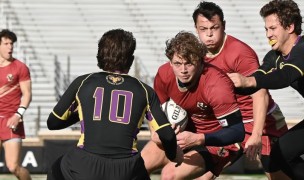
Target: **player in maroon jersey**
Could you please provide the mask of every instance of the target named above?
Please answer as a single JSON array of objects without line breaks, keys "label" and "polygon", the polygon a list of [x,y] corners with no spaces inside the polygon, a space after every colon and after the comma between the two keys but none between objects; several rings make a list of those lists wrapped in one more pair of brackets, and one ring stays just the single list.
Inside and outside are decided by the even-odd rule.
[{"label": "player in maroon jersey", "polygon": [[156,143],[151,141],[143,148],[142,155],[145,161],[145,166],[150,173],[154,170],[163,167],[161,175],[162,179],[192,179],[200,176],[209,170],[218,175],[226,163],[236,157],[239,147],[233,144],[243,140],[244,136],[244,128],[240,111],[235,98],[233,85],[226,75],[217,68],[202,61],[206,53],[206,48],[192,33],[184,32],[180,32],[173,38],[166,43],[166,55],[170,61],[159,68],[154,83],[154,88],[162,104],[170,99],[187,111],[189,120],[185,130],[177,133],[177,141],[185,153],[184,157],[185,161],[179,167],[175,167],[173,163],[169,162],[160,146]]},{"label": "player in maroon jersey", "polygon": [[24,113],[31,101],[31,81],[29,69],[24,63],[12,57],[13,51],[13,45],[17,40],[16,34],[8,29],[3,29],[0,33],[0,149],[4,147],[5,159],[6,165],[11,173],[13,173],[19,180],[30,180],[31,178],[28,170],[20,165],[20,156],[22,140],[25,136],[24,127],[22,119]]},{"label": "player in maroon jersey", "polygon": [[[246,76],[251,74],[257,70],[259,66],[258,58],[253,49],[243,42],[225,33],[225,23],[222,9],[213,2],[200,2],[193,13],[193,18],[196,30],[200,39],[208,48],[208,52],[205,58],[205,61],[218,67],[226,73],[238,72]],[[283,178],[284,174],[278,169],[271,169],[269,163],[269,158],[271,146],[275,140],[287,131],[287,125],[283,114],[266,89],[261,89],[250,96],[244,95],[236,94],[238,104],[241,111],[246,132],[245,139],[242,143],[242,147],[244,148],[244,152],[249,159],[254,160],[257,158],[257,154],[261,154],[260,158],[265,172],[269,179]]]}]

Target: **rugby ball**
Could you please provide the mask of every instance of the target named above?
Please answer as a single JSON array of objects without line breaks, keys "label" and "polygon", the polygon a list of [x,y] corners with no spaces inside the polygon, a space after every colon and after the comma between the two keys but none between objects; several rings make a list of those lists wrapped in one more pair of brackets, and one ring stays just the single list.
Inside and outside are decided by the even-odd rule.
[{"label": "rugby ball", "polygon": [[162,108],[166,115],[170,123],[173,124],[180,125],[182,131],[183,130],[186,128],[188,121],[188,119],[187,112],[173,101],[173,100],[170,99],[170,100],[162,104]]}]

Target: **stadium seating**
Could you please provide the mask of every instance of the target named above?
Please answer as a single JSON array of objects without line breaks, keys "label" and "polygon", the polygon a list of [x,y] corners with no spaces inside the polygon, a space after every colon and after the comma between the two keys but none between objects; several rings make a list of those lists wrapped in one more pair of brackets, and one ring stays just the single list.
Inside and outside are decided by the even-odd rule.
[{"label": "stadium seating", "polygon": [[[199,1],[167,0],[91,0],[12,0],[1,0],[0,24],[1,28],[9,27],[17,33],[21,50],[15,53],[23,52],[23,58],[30,67],[33,80],[33,100],[25,116],[26,121],[27,135],[36,136],[37,128],[45,130],[47,117],[56,102],[55,83],[55,70],[54,61],[56,57],[64,73],[68,70],[68,58],[70,58],[70,81],[78,75],[99,70],[96,65],[97,43],[102,34],[108,30],[115,28],[122,28],[133,32],[137,40],[137,49],[135,53],[137,61],[138,69],[132,68],[130,74],[142,78],[151,85],[158,66],[167,61],[164,53],[165,41],[181,30],[195,32],[193,26],[192,13]],[[268,1],[218,0],[214,1],[223,8],[226,21],[226,32],[247,43],[256,50],[260,60],[269,49],[264,32],[263,21],[259,15],[259,8]],[[281,90],[271,91],[274,98],[280,106],[288,120],[299,120],[304,117],[304,102],[300,95],[290,88]],[[302,10],[304,8],[304,2],[297,0]]]}]

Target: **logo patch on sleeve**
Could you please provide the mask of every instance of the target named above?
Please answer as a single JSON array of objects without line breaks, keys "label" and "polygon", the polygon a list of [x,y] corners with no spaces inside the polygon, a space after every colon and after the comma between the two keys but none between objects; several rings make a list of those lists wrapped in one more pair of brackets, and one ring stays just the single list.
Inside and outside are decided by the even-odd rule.
[{"label": "logo patch on sleeve", "polygon": [[219,120],[220,125],[223,127],[224,127],[228,126],[228,123],[226,119],[223,119]]}]

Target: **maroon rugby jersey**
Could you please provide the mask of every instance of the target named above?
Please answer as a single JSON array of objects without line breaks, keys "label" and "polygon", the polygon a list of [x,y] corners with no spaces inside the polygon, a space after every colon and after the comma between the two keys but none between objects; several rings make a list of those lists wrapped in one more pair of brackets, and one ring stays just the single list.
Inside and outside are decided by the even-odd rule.
[{"label": "maroon rugby jersey", "polygon": [[154,84],[154,88],[162,104],[171,98],[176,103],[186,110],[188,112],[188,116],[193,121],[189,121],[186,130],[199,133],[207,133],[216,131],[222,128],[217,119],[225,116],[237,111],[238,107],[234,93],[234,87],[229,78],[215,67],[206,63],[199,79],[198,85],[186,91],[182,92],[178,89],[177,80],[169,63],[166,63],[160,67],[155,78]]},{"label": "maroon rugby jersey", "polygon": [[28,68],[25,64],[20,61],[16,59],[14,59],[9,65],[2,67],[0,67],[0,115],[7,115],[15,113],[16,109],[19,107],[21,100],[21,91],[19,83],[23,81],[30,80],[30,72]]},{"label": "maroon rugby jersey", "polygon": [[[233,73],[237,72],[245,76],[248,76],[254,73],[259,67],[258,57],[251,47],[239,40],[231,36],[227,35],[223,46],[219,53],[212,57],[205,57],[205,61],[219,68],[225,72],[223,73]],[[236,95],[239,107],[241,111],[243,119],[245,122],[253,120],[253,114],[252,99],[250,96],[242,95]],[[275,109],[275,105],[274,101],[268,92],[269,96],[268,114]]]}]

